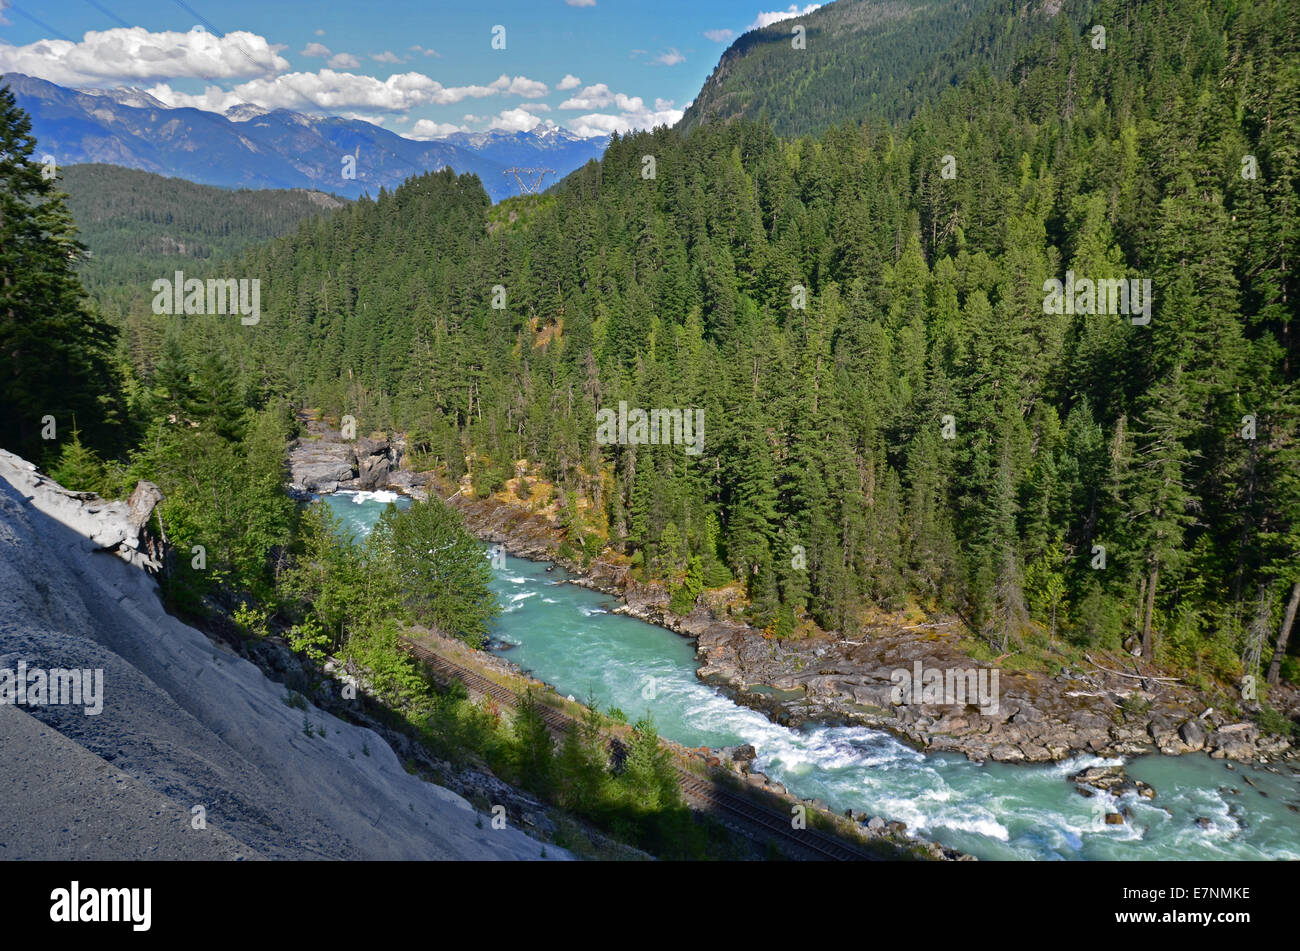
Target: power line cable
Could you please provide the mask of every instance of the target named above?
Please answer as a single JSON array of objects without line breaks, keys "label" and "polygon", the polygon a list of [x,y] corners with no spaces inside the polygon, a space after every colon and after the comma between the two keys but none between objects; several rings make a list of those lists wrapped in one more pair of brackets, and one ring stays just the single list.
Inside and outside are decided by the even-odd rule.
[{"label": "power line cable", "polygon": [[[219,29],[195,10],[183,0],[174,0],[174,2],[186,12],[193,16],[210,31],[224,40],[228,35]],[[236,42],[235,46],[257,69],[259,73],[264,71],[265,67],[257,62],[242,45]]]},{"label": "power line cable", "polygon": [[123,27],[126,28],[131,28],[131,24],[125,21],[109,9],[96,0],[87,0],[88,3]]},{"label": "power line cable", "polygon": [[11,2],[10,2],[6,8],[15,12],[36,24],[42,29],[48,33],[52,34],[58,38],[68,42],[74,43],[77,42],[64,34],[54,29],[44,22]]}]

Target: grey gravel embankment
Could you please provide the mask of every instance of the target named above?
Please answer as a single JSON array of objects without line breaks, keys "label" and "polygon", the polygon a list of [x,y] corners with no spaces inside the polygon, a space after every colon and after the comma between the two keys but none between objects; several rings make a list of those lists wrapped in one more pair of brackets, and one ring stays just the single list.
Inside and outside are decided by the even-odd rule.
[{"label": "grey gravel embankment", "polygon": [[[310,705],[305,710],[285,704],[286,691],[254,666],[162,611],[155,583],[127,549],[133,533],[117,531],[125,509],[65,492],[16,456],[0,450],[0,668],[103,668],[103,713],[88,717],[79,706],[26,706],[8,709],[0,720],[0,750],[6,773],[0,781],[0,854],[33,858],[235,857],[369,859],[537,859],[542,844],[513,827],[497,831],[457,794],[408,775],[390,747],[375,732],[348,724]],[[196,806],[206,810],[208,836],[177,822]],[[51,792],[49,813],[32,811],[43,787]],[[29,715],[54,732],[44,734],[13,712]],[[545,848],[548,858],[570,857],[554,845]],[[83,823],[87,832],[64,832]]]}]

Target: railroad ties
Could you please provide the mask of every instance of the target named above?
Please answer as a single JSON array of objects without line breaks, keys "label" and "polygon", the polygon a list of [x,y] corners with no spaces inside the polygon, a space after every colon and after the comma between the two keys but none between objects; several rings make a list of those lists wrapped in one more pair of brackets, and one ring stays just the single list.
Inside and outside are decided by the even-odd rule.
[{"label": "railroad ties", "polygon": [[[852,861],[872,860],[876,858],[840,839],[816,829],[794,829],[788,814],[761,804],[709,780],[702,778],[675,764],[684,798],[693,809],[707,813],[744,834],[776,839],[779,843],[816,860]],[[511,690],[412,641],[400,639],[402,646],[426,665],[435,679],[444,684],[457,679],[469,690],[488,697],[513,708],[518,698]],[[562,739],[575,722],[572,718],[544,704],[537,704],[538,712],[557,739]]]}]

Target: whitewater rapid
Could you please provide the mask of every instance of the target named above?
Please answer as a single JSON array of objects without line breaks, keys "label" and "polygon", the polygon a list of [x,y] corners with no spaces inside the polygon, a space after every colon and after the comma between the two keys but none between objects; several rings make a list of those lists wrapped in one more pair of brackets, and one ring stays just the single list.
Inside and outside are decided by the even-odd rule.
[{"label": "whitewater rapid", "polygon": [[[611,611],[619,604],[607,596],[573,584],[563,570],[507,556],[505,566],[494,570],[493,587],[503,608],[493,633],[501,655],[567,695],[622,710],[631,720],[650,712],[661,734],[687,747],[752,744],[759,754],[754,766],[802,798],[820,798],[838,811],[849,809],[907,823],[910,832],[988,859],[1300,859],[1300,791],[1300,779],[1284,767],[1284,775],[1196,755],[1179,757],[1145,756],[1126,761],[1129,774],[1156,787],[1158,797],[1152,802],[1133,794],[1082,796],[1067,776],[1089,766],[1124,762],[1090,755],[1048,765],[977,764],[955,754],[922,754],[886,733],[865,728],[810,724],[794,730],[775,723],[697,679],[693,643],[675,633]],[[334,509],[376,518],[384,506],[373,500],[338,499],[328,499]],[[1128,813],[1123,825],[1106,824],[1106,813]],[[364,532],[365,517],[348,520]]]}]

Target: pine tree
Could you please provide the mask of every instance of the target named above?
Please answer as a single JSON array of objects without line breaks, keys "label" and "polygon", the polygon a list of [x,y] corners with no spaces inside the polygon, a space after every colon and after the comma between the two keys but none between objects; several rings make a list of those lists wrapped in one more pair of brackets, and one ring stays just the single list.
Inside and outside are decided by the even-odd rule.
[{"label": "pine tree", "polygon": [[1143,580],[1145,601],[1141,608],[1142,655],[1149,660],[1155,660],[1156,646],[1154,619],[1158,586],[1162,571],[1170,573],[1185,560],[1184,539],[1187,530],[1194,520],[1196,501],[1187,488],[1186,473],[1195,453],[1183,443],[1192,429],[1187,388],[1181,366],[1176,366],[1167,381],[1160,383],[1150,392],[1137,435],[1137,455],[1124,486],[1124,494],[1132,526],[1132,544],[1145,572]]},{"label": "pine tree", "polygon": [[106,474],[104,464],[93,451],[82,444],[80,437],[80,431],[74,428],[71,434],[71,440],[64,444],[57,461],[50,469],[50,474],[53,479],[65,488],[73,491],[102,493]]},{"label": "pine tree", "polygon": [[40,437],[47,417],[53,417],[56,425],[69,426],[75,413],[90,447],[109,451],[120,445],[121,384],[110,358],[117,332],[87,308],[74,266],[84,252],[56,179],[45,174],[46,167],[32,159],[37,144],[30,134],[31,124],[7,86],[0,86],[0,362],[5,368],[0,374],[0,445],[34,459],[57,449]]},{"label": "pine tree", "polygon": [[555,756],[554,741],[542,715],[540,702],[531,688],[518,694],[512,726],[512,737],[515,747],[516,768],[520,781],[529,789],[544,795],[549,794],[555,777]]}]

